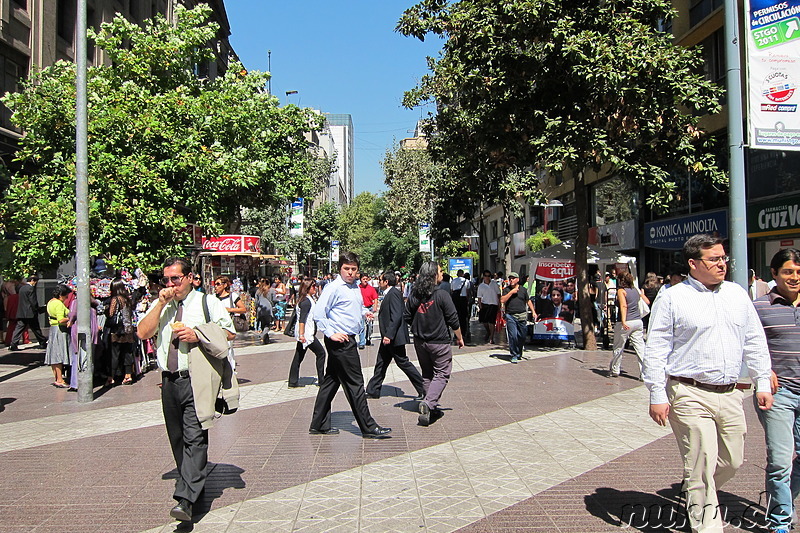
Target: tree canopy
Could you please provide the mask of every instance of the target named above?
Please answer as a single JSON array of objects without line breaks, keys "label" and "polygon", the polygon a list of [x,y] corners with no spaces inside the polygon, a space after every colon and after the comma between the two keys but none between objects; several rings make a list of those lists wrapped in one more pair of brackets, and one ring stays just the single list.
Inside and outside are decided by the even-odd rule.
[{"label": "tree canopy", "polygon": [[[211,8],[201,5],[189,11],[177,5],[175,25],[159,16],[140,27],[119,16],[91,36],[99,48],[107,51],[112,63],[88,69],[88,173],[90,188],[90,254],[104,254],[112,266],[151,266],[170,254],[181,253],[188,237],[183,231],[187,222],[197,223],[211,236],[239,223],[241,207],[281,206],[297,196],[314,196],[319,185],[313,167],[319,163],[303,133],[320,128],[324,118],[312,110],[291,106],[279,107],[279,100],[265,91],[269,73],[248,72],[238,63],[232,63],[224,74],[212,80],[197,78],[194,66],[212,57],[207,45],[214,37],[217,26],[208,22]],[[13,112],[13,120],[24,132],[17,157],[25,167],[13,177],[0,212],[6,230],[21,237],[13,245],[13,264],[4,268],[20,273],[51,267],[72,258],[75,252],[75,65],[62,61],[32,74],[21,92],[4,96],[3,101]]]},{"label": "tree canopy", "polygon": [[[607,0],[600,2],[580,2],[573,0],[423,0],[405,12],[397,27],[403,34],[423,39],[430,33],[446,38],[441,58],[428,60],[431,72],[404,99],[410,107],[433,100],[437,108],[426,124],[432,156],[461,171],[467,191],[483,186],[486,197],[500,204],[503,197],[502,185],[509,170],[540,168],[552,173],[564,172],[574,179],[578,226],[577,247],[578,278],[583,316],[591,316],[586,275],[589,206],[586,173],[602,177],[621,176],[639,184],[646,192],[646,203],[655,209],[667,206],[675,194],[674,174],[691,172],[696,179],[722,184],[727,182],[713,155],[713,141],[698,128],[699,116],[718,112],[721,90],[698,73],[699,52],[672,44],[671,36],[658,30],[659,23],[672,15],[670,0]],[[582,327],[588,348],[593,348],[594,337],[589,320]],[[533,192],[520,183],[517,193]]]}]

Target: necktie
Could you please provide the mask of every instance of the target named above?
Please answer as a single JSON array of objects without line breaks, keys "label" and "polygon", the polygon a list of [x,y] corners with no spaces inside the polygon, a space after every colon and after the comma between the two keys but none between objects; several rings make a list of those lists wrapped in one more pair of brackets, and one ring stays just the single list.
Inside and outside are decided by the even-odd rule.
[{"label": "necktie", "polygon": [[[179,340],[175,333],[173,332],[168,354],[167,366],[170,372],[176,372],[178,369],[178,354]],[[175,318],[175,322],[181,321],[183,310],[183,303],[182,301],[178,303],[178,309]]]}]

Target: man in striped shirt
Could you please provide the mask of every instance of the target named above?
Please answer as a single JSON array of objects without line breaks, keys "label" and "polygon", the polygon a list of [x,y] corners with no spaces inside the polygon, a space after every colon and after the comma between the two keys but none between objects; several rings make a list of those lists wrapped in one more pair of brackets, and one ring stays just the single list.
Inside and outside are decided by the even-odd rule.
[{"label": "man in striped shirt", "polygon": [[800,437],[796,429],[800,424],[800,307],[800,250],[790,248],[779,251],[771,260],[771,272],[776,285],[769,293],[755,300],[754,305],[765,331],[772,364],[772,390],[774,397],[772,409],[765,411],[758,410],[759,419],[764,429],[767,447],[766,488],[768,495],[767,515],[770,531],[788,533],[792,523],[794,500],[800,491],[800,458],[792,460],[793,453],[800,445]]},{"label": "man in striped shirt", "polygon": [[747,368],[756,388],[758,410],[768,410],[772,404],[770,381],[770,361],[763,329],[747,292],[735,283],[724,281],[728,259],[720,239],[706,234],[692,236],[683,246],[683,255],[690,269],[689,278],[657,297],[651,313],[650,330],[644,357],[644,381],[650,392],[650,415],[657,424],[664,425],[669,420],[684,462],[683,490],[686,495],[687,514],[693,532],[723,532],[723,518],[718,507],[717,488],[732,478],[743,461],[743,447],[746,430],[742,389],[751,387],[737,383],[743,363]]}]

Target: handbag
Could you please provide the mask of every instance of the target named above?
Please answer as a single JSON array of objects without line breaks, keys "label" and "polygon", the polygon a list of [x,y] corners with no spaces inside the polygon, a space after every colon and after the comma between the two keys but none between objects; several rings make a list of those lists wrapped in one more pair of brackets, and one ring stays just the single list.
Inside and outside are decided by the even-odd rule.
[{"label": "handbag", "polygon": [[643,318],[649,314],[650,312],[650,306],[640,297],[638,301],[638,305],[640,316]]},{"label": "handbag", "polygon": [[[237,332],[247,332],[249,329],[249,323],[245,315],[231,314],[232,319],[234,327]],[[229,298],[231,302],[231,307],[234,307],[235,303],[232,298],[232,294],[229,294]]]}]

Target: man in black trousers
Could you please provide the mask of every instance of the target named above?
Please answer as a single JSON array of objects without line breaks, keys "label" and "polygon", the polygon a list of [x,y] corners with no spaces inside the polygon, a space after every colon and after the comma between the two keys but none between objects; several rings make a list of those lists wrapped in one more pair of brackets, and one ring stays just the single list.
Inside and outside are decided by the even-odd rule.
[{"label": "man in black trousers", "polygon": [[34,275],[28,277],[25,284],[21,285],[18,291],[19,296],[17,312],[17,322],[9,349],[12,350],[18,350],[18,345],[22,338],[25,328],[29,328],[36,338],[39,343],[39,347],[43,349],[46,348],[47,340],[42,333],[39,325],[38,314],[44,312],[45,308],[39,306],[36,293],[36,288],[39,278]]},{"label": "man in black trousers", "polygon": [[393,272],[386,272],[379,277],[379,285],[384,294],[379,311],[379,325],[382,337],[382,341],[378,352],[374,374],[368,384],[366,391],[368,397],[375,399],[380,398],[382,384],[385,378],[389,363],[394,360],[398,367],[404,372],[415,389],[420,400],[424,397],[423,382],[422,376],[413,364],[408,359],[405,346],[410,341],[407,325],[403,317],[404,303],[402,295],[396,287],[397,279]]}]

